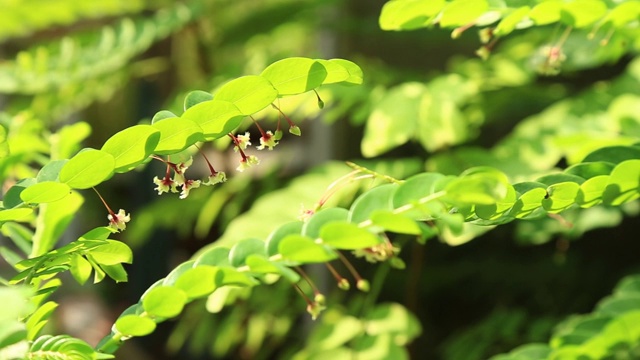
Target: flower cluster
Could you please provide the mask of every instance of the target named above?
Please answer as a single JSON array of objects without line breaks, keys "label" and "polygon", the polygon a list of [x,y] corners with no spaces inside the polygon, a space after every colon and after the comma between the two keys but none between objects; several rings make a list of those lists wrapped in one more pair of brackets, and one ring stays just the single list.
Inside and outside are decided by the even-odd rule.
[{"label": "flower cluster", "polygon": [[[179,198],[183,199],[187,198],[191,190],[199,187],[202,185],[214,185],[226,181],[226,173],[215,171],[208,161],[207,162],[211,170],[211,174],[206,181],[187,179],[185,176],[186,170],[191,166],[193,159],[189,157],[189,160],[177,164],[158,158],[156,158],[166,163],[167,169],[164,177],[162,178],[154,177],[153,181],[156,186],[154,190],[158,191],[158,195],[171,192],[176,194],[178,191],[178,187],[180,187],[180,194]],[[171,175],[173,170],[173,178]]]},{"label": "flower cluster", "polygon": [[366,261],[373,263],[385,261],[395,256],[400,250],[387,241],[372,247],[360,249],[353,251],[353,254],[357,257],[364,257]]}]

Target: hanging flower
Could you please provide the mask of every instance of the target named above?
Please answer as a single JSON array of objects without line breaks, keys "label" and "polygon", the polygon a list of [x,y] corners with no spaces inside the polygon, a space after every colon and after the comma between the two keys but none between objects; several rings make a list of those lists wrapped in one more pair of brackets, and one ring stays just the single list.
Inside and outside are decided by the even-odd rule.
[{"label": "hanging flower", "polygon": [[273,149],[278,143],[275,138],[275,137],[271,131],[266,131],[262,137],[260,139],[260,146],[256,146],[258,150],[263,150],[266,146],[269,150],[273,150]]},{"label": "hanging flower", "polygon": [[237,171],[242,172],[247,169],[254,165],[260,164],[259,163],[259,159],[255,156],[251,155],[249,156],[243,157],[240,162],[240,164],[237,168]]},{"label": "hanging flower", "polygon": [[209,186],[214,185],[221,183],[226,182],[227,178],[226,177],[226,173],[219,171],[214,174],[215,175],[210,175],[207,180],[207,181],[201,183],[201,185]]},{"label": "hanging flower", "polygon": [[153,181],[157,186],[154,190],[158,191],[158,195],[160,195],[165,192],[167,193],[170,192],[176,193],[177,191],[176,187],[177,185],[174,180],[169,177],[165,177],[159,180],[158,176],[154,177]]},{"label": "hanging flower", "polygon": [[200,187],[202,181],[198,180],[186,180],[182,186],[182,190],[180,195],[179,197],[180,199],[184,199],[188,197],[189,193],[192,188],[196,188]]},{"label": "hanging flower", "polygon": [[372,263],[384,261],[394,256],[399,252],[398,248],[393,246],[390,242],[385,242],[375,246],[367,248],[354,250],[353,253],[356,257],[364,257],[367,261]]},{"label": "hanging flower", "polygon": [[249,132],[245,132],[245,134],[243,135],[239,135],[235,136],[236,141],[235,142],[234,151],[242,150],[246,150],[247,146],[251,145]]},{"label": "hanging flower", "polygon": [[109,224],[108,227],[118,232],[126,229],[126,223],[130,221],[130,214],[126,214],[124,209],[120,209],[117,214],[112,213],[108,215]]}]

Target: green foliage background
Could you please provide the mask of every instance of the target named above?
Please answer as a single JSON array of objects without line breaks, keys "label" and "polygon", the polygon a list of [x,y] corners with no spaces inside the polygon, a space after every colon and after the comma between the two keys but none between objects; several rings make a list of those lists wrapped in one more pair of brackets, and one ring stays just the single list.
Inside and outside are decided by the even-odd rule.
[{"label": "green foliage background", "polygon": [[[544,1],[420,0],[266,1],[238,0],[54,2],[0,1],[0,98],[3,133],[9,148],[1,147],[4,209],[13,201],[8,191],[18,179],[33,177],[48,162],[70,158],[83,146],[99,148],[117,132],[140,123],[147,124],[160,108],[181,115],[185,96],[194,89],[214,92],[229,79],[261,73],[268,65],[287,57],[351,59],[363,69],[365,82],[357,87],[322,86],[317,90],[327,106],[321,111],[312,92],[280,100],[278,106],[302,127],[302,139],[286,138],[255,171],[236,175],[220,187],[196,189],[186,200],[155,195],[151,179],[165,170],[154,164],[99,185],[108,202],[133,213],[129,228],[118,237],[132,247],[134,262],[124,273],[104,268],[108,276],[127,285],[109,283],[58,290],[56,302],[95,290],[104,303],[119,304],[110,320],[138,301],[147,288],[192,256],[197,259],[250,238],[264,240],[275,230],[299,217],[301,208],[312,209],[333,181],[351,172],[344,160],[396,179],[408,179],[425,171],[460,177],[448,189],[460,204],[454,212],[437,214],[437,236],[397,225],[390,239],[399,246],[405,270],[346,256],[372,285],[372,292],[339,291],[326,269],[308,270],[327,295],[328,310],[310,325],[303,300],[284,282],[250,288],[231,288],[188,305],[179,319],[161,324],[151,336],[123,346],[122,359],[139,350],[153,358],[297,358],[348,357],[352,350],[364,358],[503,359],[637,358],[640,346],[638,258],[637,230],[640,120],[639,2],[591,0]],[[43,232],[9,222],[3,223],[2,255],[8,262],[2,278],[10,279],[22,253],[35,257],[67,243],[106,221],[99,200],[86,193],[40,206],[52,227]],[[547,191],[532,211],[509,212],[517,198],[501,208],[464,207],[503,185],[518,195]],[[343,207],[358,215],[355,198],[392,188],[381,175],[372,180],[350,181],[331,197],[326,207]],[[486,185],[459,176],[472,167],[493,166],[504,175],[489,175],[491,190],[473,188]],[[236,160],[224,139],[215,143],[219,167],[233,169]],[[630,192],[602,195],[606,184],[587,180],[604,175]],[[253,116],[272,129],[279,114],[264,110]],[[13,299],[32,295],[4,287],[0,296]],[[35,350],[66,341],[48,337],[33,345]],[[577,198],[578,188],[597,194],[595,202]],[[46,302],[39,315],[44,319],[58,306]],[[563,56],[551,62],[548,47],[559,48]],[[49,321],[44,332],[58,334],[55,324]],[[254,131],[245,120],[239,131]],[[403,184],[413,195],[422,190]],[[132,261],[125,255],[117,263]]]}]

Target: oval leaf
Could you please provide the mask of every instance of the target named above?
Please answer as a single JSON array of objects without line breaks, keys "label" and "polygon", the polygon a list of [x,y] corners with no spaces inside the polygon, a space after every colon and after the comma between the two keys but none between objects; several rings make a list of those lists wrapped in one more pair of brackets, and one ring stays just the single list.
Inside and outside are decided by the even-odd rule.
[{"label": "oval leaf", "polygon": [[220,100],[233,103],[243,115],[250,115],[259,111],[270,105],[278,97],[278,92],[268,80],[260,76],[245,76],[233,80],[222,86],[214,96],[214,100]]},{"label": "oval leaf", "polygon": [[126,172],[148,159],[149,155],[151,155],[156,147],[160,139],[160,131],[150,125],[135,125],[119,132],[110,137],[103,146],[101,150],[112,155],[115,160],[115,172]]},{"label": "oval leaf", "polygon": [[62,199],[70,194],[70,188],[67,184],[51,181],[45,181],[30,186],[20,193],[20,198],[26,203],[31,203],[36,204],[53,202]]},{"label": "oval leaf", "polygon": [[156,324],[153,320],[146,317],[142,317],[137,315],[126,315],[119,318],[115,323],[115,329],[120,333],[126,336],[143,336],[151,334],[156,328]]},{"label": "oval leaf", "polygon": [[164,155],[176,153],[183,150],[199,141],[203,141],[204,139],[202,129],[193,121],[181,118],[175,117],[174,118],[166,119],[151,125],[156,129],[160,131],[160,139],[156,147],[153,152],[159,155]]},{"label": "oval leaf", "polygon": [[371,247],[379,244],[382,242],[379,237],[365,229],[361,228],[354,224],[345,222],[334,222],[324,225],[320,231],[320,237],[324,243],[336,248],[341,249],[353,250]]},{"label": "oval leaf", "polygon": [[337,258],[337,254],[323,245],[316,243],[313,239],[303,236],[294,234],[286,237],[279,243],[279,252],[282,256],[285,259],[301,263],[318,263],[327,262]]},{"label": "oval leaf", "polygon": [[174,287],[164,286],[159,286],[146,293],[142,300],[142,305],[145,311],[152,316],[163,318],[171,318],[180,314],[187,301],[187,294],[182,290]]},{"label": "oval leaf", "polygon": [[321,63],[312,59],[300,57],[291,57],[276,62],[268,66],[260,75],[269,81],[278,92],[278,96],[292,95],[304,93],[320,86],[327,76],[327,70]]},{"label": "oval leaf", "polygon": [[231,102],[219,100],[212,100],[199,103],[187,109],[180,118],[190,120],[199,125],[203,132],[205,139],[212,140],[224,136],[239,126],[244,116],[236,106]]},{"label": "oval leaf", "polygon": [[75,189],[85,189],[90,188],[99,184],[112,176],[116,162],[113,156],[109,153],[104,151],[92,149],[85,149],[77,154],[67,162],[61,170],[59,176],[60,181]]}]

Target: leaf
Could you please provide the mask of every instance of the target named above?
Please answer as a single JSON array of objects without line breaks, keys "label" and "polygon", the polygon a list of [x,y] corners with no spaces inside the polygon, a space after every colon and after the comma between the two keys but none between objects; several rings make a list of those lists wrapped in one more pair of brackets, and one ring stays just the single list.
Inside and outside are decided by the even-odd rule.
[{"label": "leaf", "polygon": [[598,162],[593,162],[579,163],[569,167],[564,172],[568,174],[577,176],[583,179],[589,179],[593,177],[604,175],[609,175],[615,166],[615,164],[600,161]]},{"label": "leaf", "polygon": [[476,205],[474,210],[477,216],[482,219],[489,220],[496,220],[508,214],[516,202],[517,196],[515,189],[511,185],[507,185],[507,193],[504,198],[499,200],[494,204],[480,205]]},{"label": "leaf", "polygon": [[92,270],[91,264],[83,257],[77,254],[74,254],[71,259],[70,267],[70,271],[75,280],[82,286],[89,278],[91,274]]},{"label": "leaf", "polygon": [[181,313],[183,308],[187,301],[187,294],[182,290],[174,287],[166,286],[158,286],[145,294],[142,299],[142,305],[145,311],[150,315],[154,317],[167,318],[171,318],[176,316]]},{"label": "leaf", "polygon": [[187,109],[181,116],[182,119],[190,120],[199,125],[203,132],[205,139],[212,140],[224,136],[239,126],[244,117],[240,111],[233,103],[216,99],[216,100],[201,102]]},{"label": "leaf", "polygon": [[217,288],[215,279],[218,269],[212,266],[203,265],[189,269],[183,273],[181,275],[175,282],[174,287],[183,290],[189,300],[209,295],[211,293]]},{"label": "leaf", "polygon": [[419,225],[411,218],[403,214],[394,214],[393,212],[386,210],[380,210],[372,212],[371,216],[371,220],[373,224],[381,227],[386,231],[403,234],[418,235],[422,234],[422,231]]},{"label": "leaf", "polygon": [[318,263],[327,262],[337,258],[337,254],[325,246],[317,243],[311,238],[300,235],[291,234],[280,241],[278,249],[284,259],[301,263]]},{"label": "leaf", "polygon": [[626,160],[636,159],[640,158],[640,148],[636,147],[626,146],[611,146],[598,149],[594,151],[585,157],[581,162],[585,163],[588,162],[607,162],[611,163],[616,164],[620,163]]},{"label": "leaf", "polygon": [[384,184],[368,191],[359,196],[353,203],[349,211],[348,221],[354,223],[359,223],[368,220],[372,212],[378,210],[393,210],[393,206],[392,201],[394,192],[400,187],[396,184]]},{"label": "leaf", "polygon": [[534,22],[538,26],[550,24],[559,21],[560,19],[562,8],[563,3],[559,1],[545,1],[538,4],[532,8],[528,15]]},{"label": "leaf", "polygon": [[393,0],[385,3],[381,11],[379,19],[379,25],[382,30],[410,30],[423,27],[428,26],[433,17],[439,13],[446,4],[446,0]]},{"label": "leaf", "polygon": [[108,265],[104,264],[100,264],[100,268],[112,279],[117,283],[124,282],[128,281],[128,275],[122,264],[118,263],[119,264]]},{"label": "leaf", "polygon": [[172,270],[170,272],[164,279],[162,282],[162,285],[170,286],[174,286],[176,282],[182,275],[182,274],[186,272],[194,267],[195,261],[193,260],[189,260],[180,264]]},{"label": "leaf", "polygon": [[426,219],[433,216],[422,201],[432,195],[437,191],[436,186],[445,176],[439,173],[428,172],[412,176],[407,179],[402,183],[394,194],[392,200],[393,206],[395,209],[409,205],[413,205],[415,209],[402,212],[402,215],[416,219]]},{"label": "leaf", "polygon": [[547,195],[546,187],[544,184],[535,182],[528,182],[524,183],[519,183],[514,185],[514,189],[521,194],[509,214],[518,218],[524,218],[531,215],[542,206],[542,201]]},{"label": "leaf", "polygon": [[271,256],[275,255],[279,253],[278,249],[280,241],[288,235],[295,234],[301,234],[303,226],[303,222],[299,221],[295,221],[293,222],[285,223],[270,233],[266,240],[266,245],[267,255]]},{"label": "leaf", "polygon": [[578,183],[572,182],[562,182],[560,183],[555,183],[547,188],[548,197],[542,200],[542,205],[544,209],[551,213],[557,213],[562,211],[574,204],[576,200],[580,186]]},{"label": "leaf", "polygon": [[525,20],[530,11],[530,6],[522,6],[513,11],[506,16],[499,22],[494,31],[494,36],[505,36],[511,33],[524,18]]},{"label": "leaf", "polygon": [[204,141],[203,132],[199,125],[192,121],[187,119],[174,117],[153,124],[152,127],[160,131],[160,139],[156,147],[153,151],[155,154],[162,155],[174,154],[187,148],[199,141]]},{"label": "leaf", "polygon": [[508,193],[508,183],[505,175],[499,171],[495,169],[487,167],[477,167],[469,169],[458,178],[448,183],[445,189],[447,198],[456,203],[474,205],[488,205],[495,204],[499,201],[505,199]]},{"label": "leaf", "polygon": [[293,283],[297,283],[300,279],[300,275],[296,272],[278,262],[273,262],[261,255],[255,254],[247,256],[246,263],[249,267],[251,272],[258,273],[274,273],[279,274],[283,276],[289,281]]},{"label": "leaf", "polygon": [[290,57],[278,61],[268,66],[260,75],[269,81],[277,91],[279,97],[300,94],[316,88],[323,84],[323,82],[327,76],[327,70],[321,63],[312,59],[300,57]]},{"label": "leaf", "polygon": [[34,204],[47,203],[57,201],[69,195],[71,190],[68,184],[51,181],[44,181],[30,186],[20,193],[20,197],[25,203]]},{"label": "leaf", "polygon": [[210,93],[205,91],[196,90],[188,93],[184,100],[184,109],[185,111],[194,106],[200,103],[212,100],[214,96]]},{"label": "leaf", "polygon": [[170,111],[166,110],[161,110],[154,115],[151,121],[151,125],[155,124],[160,121],[177,117],[177,115],[176,115]]},{"label": "leaf", "polygon": [[62,168],[69,160],[65,159],[63,160],[57,160],[51,161],[43,166],[38,173],[36,178],[38,182],[53,181],[59,181],[59,174]]},{"label": "leaf", "polygon": [[[356,64],[348,60],[337,58],[335,59],[330,59],[329,63],[340,65],[342,68],[346,69],[349,75],[346,79],[339,81],[345,83],[357,85],[363,83],[363,78],[364,78],[362,69]],[[328,84],[334,82],[338,77],[333,73],[333,69],[335,69],[331,66],[327,68],[328,73],[327,76],[323,82],[323,84]],[[338,71],[341,72],[342,70]]]},{"label": "leaf", "polygon": [[45,326],[54,310],[58,307],[57,302],[49,301],[39,306],[37,310],[32,314],[31,314],[26,322],[27,331],[27,340],[31,341],[35,339],[44,326]]},{"label": "leaf", "polygon": [[135,125],[119,132],[110,137],[104,144],[101,150],[112,155],[115,160],[115,171],[120,173],[128,171],[147,160],[157,146],[160,139],[160,131],[150,125]]},{"label": "leaf", "polygon": [[23,204],[20,194],[28,187],[33,185],[37,183],[37,179],[33,178],[27,178],[18,181],[12,186],[7,191],[4,195],[3,200],[3,206],[6,210]]},{"label": "leaf", "polygon": [[471,23],[482,15],[486,11],[488,10],[488,3],[484,0],[458,0],[449,3],[442,11],[439,23],[442,28],[462,26]]},{"label": "leaf", "polygon": [[244,76],[230,81],[221,87],[214,95],[214,100],[220,100],[233,103],[238,109],[242,115],[250,115],[259,111],[270,105],[278,97],[278,92],[268,80],[263,77],[251,75],[252,76]]},{"label": "leaf", "polygon": [[304,224],[302,228],[301,235],[309,237],[315,239],[320,236],[320,229],[327,223],[335,221],[346,221],[348,217],[349,211],[343,208],[339,208],[328,208],[322,209],[311,216]]},{"label": "leaf", "polygon": [[247,256],[253,254],[266,255],[265,245],[264,241],[257,239],[248,239],[242,240],[235,244],[231,249],[229,253],[229,262],[231,266],[238,267],[245,265],[245,261]]},{"label": "leaf", "polygon": [[194,264],[194,268],[202,265],[221,266],[229,266],[229,248],[219,246],[209,249],[198,257]]},{"label": "leaf", "polygon": [[577,28],[583,28],[591,25],[603,17],[608,11],[606,4],[600,0],[573,0],[575,1],[568,2],[564,4],[561,13],[561,21],[570,26]]},{"label": "leaf", "polygon": [[87,189],[97,185],[111,177],[114,172],[116,164],[114,157],[109,153],[104,151],[92,149],[84,149],[68,161],[61,170],[59,176],[60,182],[65,183],[73,189]]},{"label": "leaf", "polygon": [[90,253],[94,260],[100,264],[109,265],[113,265],[123,263],[132,263],[133,255],[130,247],[121,241],[107,240],[107,244],[98,246],[90,250]]},{"label": "leaf", "polygon": [[120,333],[126,336],[145,336],[151,334],[156,329],[156,324],[153,320],[149,318],[136,315],[126,315],[117,319],[114,325],[115,329]]},{"label": "leaf", "polygon": [[640,160],[638,159],[622,161],[611,172],[608,183],[603,194],[603,202],[608,205],[617,206],[636,199],[640,196]]},{"label": "leaf", "polygon": [[339,83],[345,81],[350,78],[350,74],[348,69],[335,61],[331,61],[322,59],[314,59],[314,61],[318,62],[325,68],[326,72],[326,76],[322,82],[322,85],[335,83]]},{"label": "leaf", "polygon": [[610,177],[606,175],[601,175],[590,178],[580,185],[579,191],[576,197],[576,203],[582,207],[586,208],[594,206],[602,202],[602,197],[606,187],[610,181]]},{"label": "leaf", "polygon": [[330,222],[322,227],[320,231],[320,238],[322,239],[323,243],[339,249],[353,250],[372,247],[382,243],[382,240],[376,235],[365,229],[361,228],[354,224],[346,222]]}]

